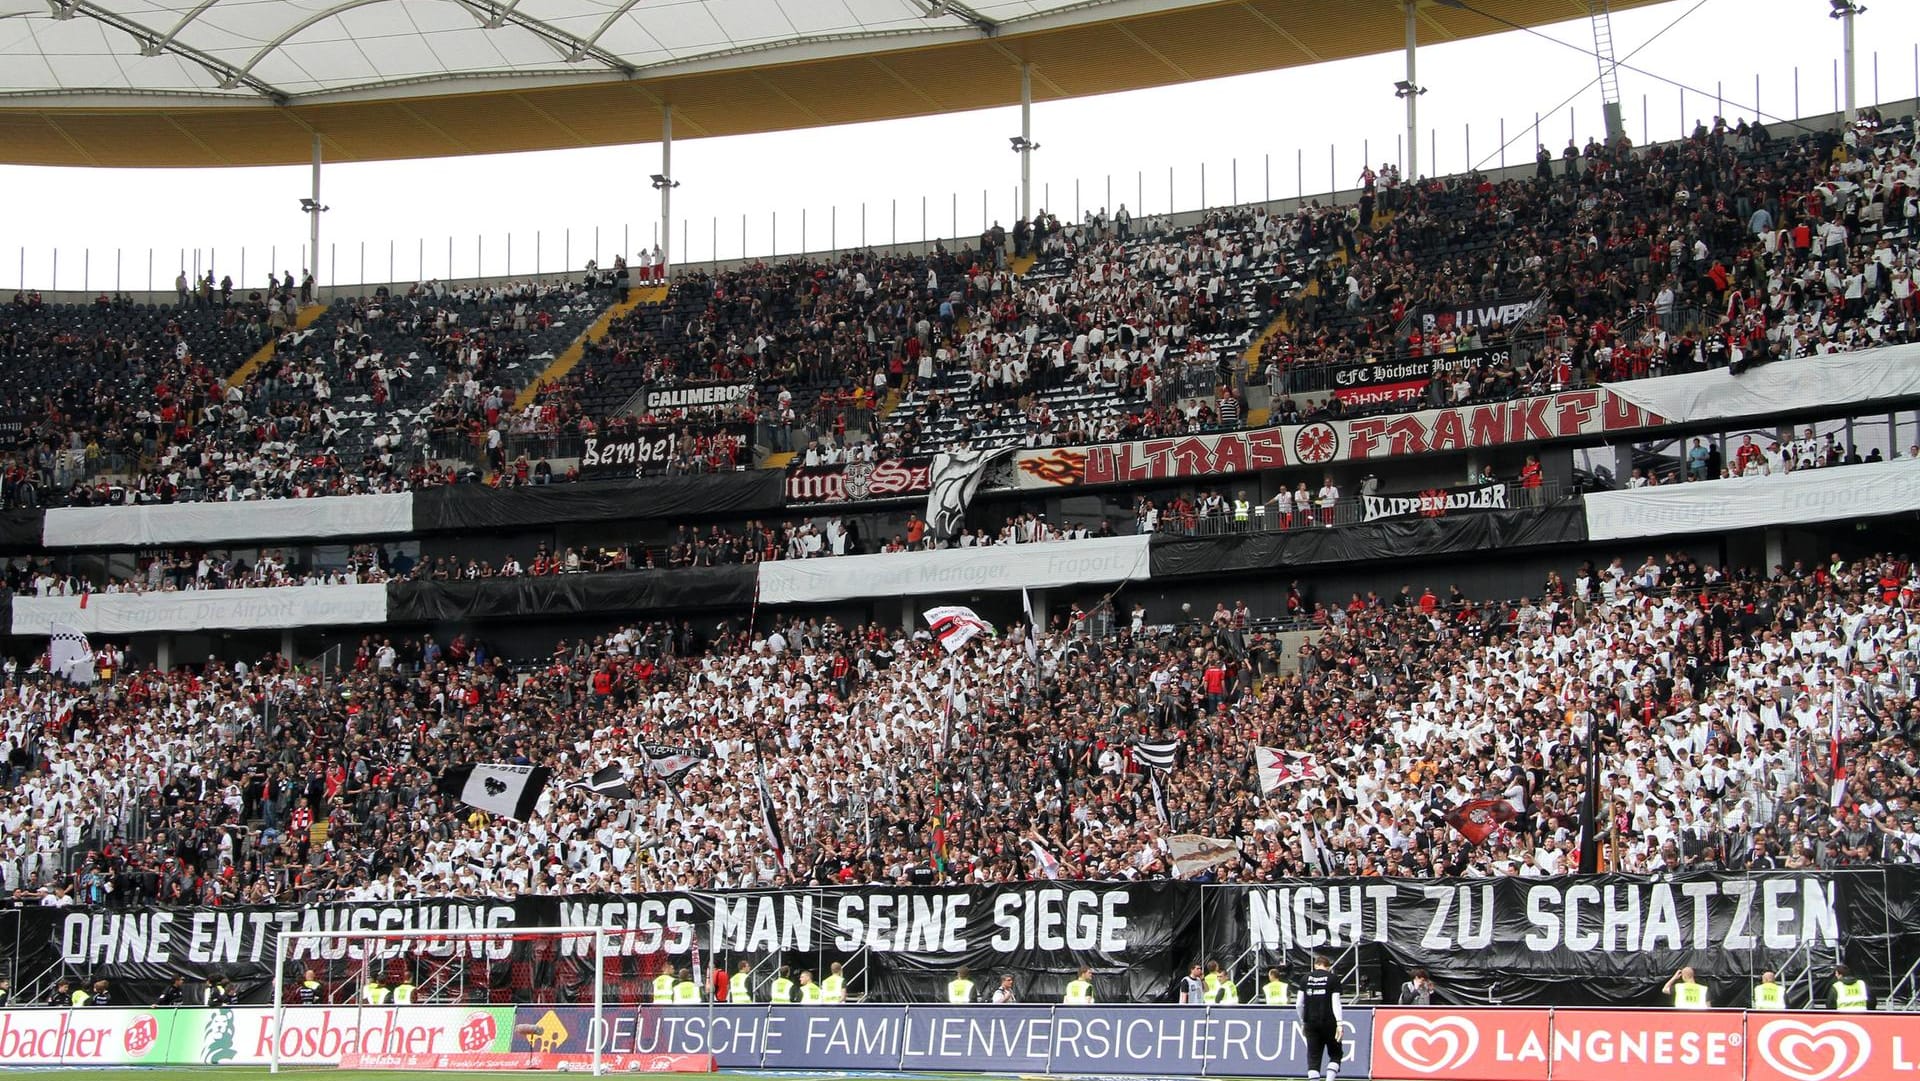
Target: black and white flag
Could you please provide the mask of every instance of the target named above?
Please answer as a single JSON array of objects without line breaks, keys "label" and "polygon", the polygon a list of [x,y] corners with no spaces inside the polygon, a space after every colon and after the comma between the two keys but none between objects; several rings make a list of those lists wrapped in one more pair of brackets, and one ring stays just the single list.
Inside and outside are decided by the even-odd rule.
[{"label": "black and white flag", "polygon": [[937,455],[931,468],[930,483],[925,519],[935,541],[944,545],[955,541],[964,528],[966,511],[992,462],[1000,456],[1011,453],[1011,448],[985,448],[960,447]]},{"label": "black and white flag", "polygon": [[677,784],[693,769],[710,758],[712,754],[711,748],[697,746],[668,744],[642,741],[637,746],[643,756],[648,774],[665,782],[670,787]]},{"label": "black and white flag", "polygon": [[620,764],[615,763],[596,772],[584,781],[570,784],[568,788],[580,788],[611,799],[631,800],[636,798],[623,768]]},{"label": "black and white flag", "polygon": [[551,779],[551,770],[546,767],[503,764],[466,764],[449,768],[435,780],[436,789],[482,811],[523,821],[531,817],[542,793]]},{"label": "black and white flag", "polygon": [[56,623],[52,625],[48,657],[49,670],[54,674],[75,684],[90,685],[96,680],[96,655],[85,634],[69,624]]},{"label": "black and white flag", "polygon": [[1134,761],[1144,766],[1156,769],[1169,769],[1173,768],[1181,743],[1176,739],[1159,742],[1152,742],[1137,740],[1132,744]]},{"label": "black and white flag", "polygon": [[773,853],[782,870],[789,869],[788,854],[779,821],[778,812],[762,766],[756,761],[756,785],[762,825]]}]

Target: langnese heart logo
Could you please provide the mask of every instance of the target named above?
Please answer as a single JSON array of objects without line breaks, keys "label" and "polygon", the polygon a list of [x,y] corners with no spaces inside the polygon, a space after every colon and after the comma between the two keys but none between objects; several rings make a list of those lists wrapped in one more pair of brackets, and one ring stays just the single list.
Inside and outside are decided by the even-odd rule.
[{"label": "langnese heart logo", "polygon": [[1861,1071],[1871,1052],[1871,1037],[1860,1025],[1845,1021],[1826,1021],[1815,1024],[1784,1018],[1771,1021],[1761,1028],[1758,1037],[1760,1055],[1765,1062],[1779,1073],[1796,1081],[1839,1081]]},{"label": "langnese heart logo", "polygon": [[1430,1018],[1414,1015],[1402,1015],[1389,1021],[1382,1030],[1383,1045],[1392,1057],[1408,1069],[1424,1074],[1434,1074],[1464,1065],[1474,1057],[1479,1043],[1479,1034],[1475,1023],[1461,1015],[1442,1015]]}]

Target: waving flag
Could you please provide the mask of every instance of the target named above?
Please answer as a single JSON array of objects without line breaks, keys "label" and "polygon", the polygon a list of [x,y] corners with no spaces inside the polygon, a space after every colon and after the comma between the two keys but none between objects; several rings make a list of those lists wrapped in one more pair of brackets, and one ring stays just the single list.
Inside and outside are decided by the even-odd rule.
[{"label": "waving flag", "polygon": [[956,653],[981,633],[992,637],[996,632],[992,625],[981,618],[967,606],[942,606],[927,610],[923,615],[934,635],[949,653]]},{"label": "waving flag", "polygon": [[1310,780],[1323,780],[1327,775],[1326,770],[1311,753],[1258,746],[1255,758],[1262,795],[1272,795],[1281,785]]},{"label": "waving flag", "polygon": [[693,769],[710,758],[712,754],[711,748],[688,745],[676,745],[642,741],[637,745],[644,758],[648,773],[662,780],[670,786],[677,784]]},{"label": "waving flag", "polygon": [[504,764],[466,764],[450,768],[436,779],[434,788],[484,812],[524,821],[532,816],[541,795],[551,778],[551,770],[545,767]]},{"label": "waving flag", "polygon": [[1033,859],[1040,874],[1050,880],[1057,880],[1061,874],[1061,868],[1057,858],[1037,837],[1029,836],[1028,841]]},{"label": "waving flag", "polygon": [[1165,839],[1166,848],[1175,878],[1184,878],[1239,859],[1240,851],[1237,841],[1227,838],[1217,838],[1194,834],[1174,834]]},{"label": "waving flag", "polygon": [[622,766],[616,763],[608,766],[592,774],[586,781],[569,784],[568,788],[580,788],[611,799],[631,800],[636,798]]},{"label": "waving flag", "polygon": [[1132,745],[1132,756],[1134,761],[1153,769],[1173,769],[1181,744],[1178,739],[1153,742],[1135,740]]},{"label": "waving flag", "polygon": [[763,765],[756,759],[756,786],[762,826],[777,861],[782,870],[789,870],[789,858],[772,793],[766,779]]},{"label": "waving flag", "polygon": [[1471,843],[1480,844],[1499,828],[1517,817],[1517,812],[1507,800],[1494,798],[1483,798],[1469,801],[1457,807],[1445,816],[1445,821]]},{"label": "waving flag", "polygon": [[85,634],[68,624],[54,623],[51,628],[48,661],[50,672],[73,683],[87,685],[96,681],[96,655]]}]

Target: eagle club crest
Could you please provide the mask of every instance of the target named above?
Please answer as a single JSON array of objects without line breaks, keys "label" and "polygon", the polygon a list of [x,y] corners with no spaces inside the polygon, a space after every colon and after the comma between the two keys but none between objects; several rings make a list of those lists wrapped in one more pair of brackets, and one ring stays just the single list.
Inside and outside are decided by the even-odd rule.
[{"label": "eagle club crest", "polygon": [[489,795],[498,796],[504,793],[508,789],[506,783],[496,778],[489,777],[484,780],[484,788]]},{"label": "eagle club crest", "polygon": [[1321,464],[1333,460],[1339,452],[1340,441],[1339,432],[1326,422],[1315,422],[1304,426],[1296,432],[1294,439],[1295,460],[1304,464]]},{"label": "eagle club crest", "polygon": [[1448,504],[1448,493],[1443,489],[1430,489],[1422,492],[1420,498],[1420,514],[1424,517],[1434,518],[1446,516]]},{"label": "eagle club crest", "polygon": [[871,493],[874,470],[874,464],[867,462],[848,462],[843,470],[844,499],[853,503],[866,499]]}]

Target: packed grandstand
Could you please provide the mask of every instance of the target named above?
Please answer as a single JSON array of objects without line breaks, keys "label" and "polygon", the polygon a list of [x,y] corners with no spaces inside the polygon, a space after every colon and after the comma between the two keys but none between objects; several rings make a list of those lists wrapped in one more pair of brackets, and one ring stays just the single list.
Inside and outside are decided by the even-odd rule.
[{"label": "packed grandstand", "polygon": [[[1136,218],[1104,212],[931,247],[689,270],[642,293],[621,266],[551,281],[410,283],[315,305],[303,285],[181,281],[174,304],[16,296],[0,317],[0,480],[13,651],[1,700],[0,889],[51,934],[13,980],[33,996],[108,971],[142,997],[174,975],[263,1000],[292,976],[229,960],[169,968],[100,929],[156,911],[467,912],[489,901],[867,891],[977,889],[1021,950],[1049,932],[1022,904],[1092,904],[1100,933],[1037,961],[1036,998],[1095,979],[1114,1000],[1177,1001],[1185,960],[1216,960],[1249,989],[1356,927],[1339,967],[1370,997],[1452,950],[1446,904],[1601,870],[1652,898],[1681,881],[1717,993],[1771,970],[1864,965],[1878,995],[1914,994],[1920,951],[1899,918],[1861,931],[1859,909],[1893,910],[1902,866],[1920,862],[1920,628],[1910,536],[1920,439],[1913,415],[1920,190],[1913,119],[1867,112],[1852,127],[1715,126],[1668,145],[1595,144],[1521,175],[1407,179],[1370,169],[1352,198]],[[965,949],[907,949],[873,916],[838,955],[871,1001],[936,997]],[[444,783],[450,769],[482,762],[552,772],[526,815],[485,813]],[[585,985],[526,961],[511,976],[447,977],[445,1001],[583,1001]],[[1540,1002],[1577,971],[1528,969],[1435,971],[1449,1001]],[[1236,917],[1117,946],[1126,889],[1199,912],[1225,895]],[[1359,940],[1405,946],[1385,928],[1398,881],[1442,909],[1417,947],[1374,958]],[[786,980],[778,950],[724,945],[719,914],[691,960]],[[325,1000],[354,1001],[374,969],[325,954]],[[1660,980],[1630,966],[1593,985],[1606,1002],[1650,1000]],[[947,602],[995,610],[998,627],[955,642]],[[1618,917],[1606,893],[1606,933],[1662,934],[1655,909]],[[648,995],[659,966],[619,968],[617,995]],[[1576,885],[1567,890],[1564,950],[1577,941]],[[1061,897],[991,892],[1036,882]],[[1388,453],[1354,450],[1362,425]]]}]

